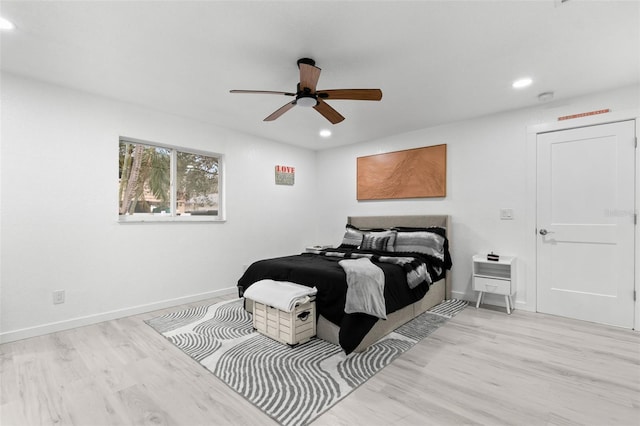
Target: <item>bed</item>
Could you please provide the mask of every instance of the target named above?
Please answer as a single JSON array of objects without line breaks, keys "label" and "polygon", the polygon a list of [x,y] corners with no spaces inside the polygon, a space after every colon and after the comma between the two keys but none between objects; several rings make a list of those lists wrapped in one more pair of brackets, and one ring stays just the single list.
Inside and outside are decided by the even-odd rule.
[{"label": "bed", "polygon": [[[263,279],[292,282],[317,288],[316,303],[317,313],[317,336],[342,347],[346,353],[360,352],[398,327],[444,300],[451,298],[451,262],[449,242],[451,237],[450,218],[446,215],[410,215],[406,216],[348,216],[344,237],[339,247],[291,256],[261,260],[250,265],[238,282],[238,290],[241,297],[246,289],[254,283]],[[354,264],[366,258],[383,272],[384,310],[382,314],[344,311],[351,307],[353,299],[347,292],[354,288],[352,273],[347,269],[344,260]],[[422,238],[427,235],[429,249],[425,251]],[[438,243],[440,252],[432,251],[433,240]],[[251,309],[251,303],[244,303],[247,309]],[[355,242],[360,234],[362,239]]]}]

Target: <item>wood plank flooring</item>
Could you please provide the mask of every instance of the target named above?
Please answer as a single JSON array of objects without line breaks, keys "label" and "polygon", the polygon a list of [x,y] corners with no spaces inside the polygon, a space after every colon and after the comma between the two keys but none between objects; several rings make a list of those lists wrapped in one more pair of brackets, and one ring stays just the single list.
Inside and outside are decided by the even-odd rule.
[{"label": "wood plank flooring", "polygon": [[[470,307],[407,352],[315,421],[312,425],[449,425],[472,424],[496,425],[640,425],[640,333],[545,315],[516,311],[511,316],[499,311]],[[179,350],[142,321],[196,303],[16,342],[0,345],[0,424],[4,426],[45,425],[275,425],[272,420]],[[225,298],[217,298],[197,304],[212,303]]]}]

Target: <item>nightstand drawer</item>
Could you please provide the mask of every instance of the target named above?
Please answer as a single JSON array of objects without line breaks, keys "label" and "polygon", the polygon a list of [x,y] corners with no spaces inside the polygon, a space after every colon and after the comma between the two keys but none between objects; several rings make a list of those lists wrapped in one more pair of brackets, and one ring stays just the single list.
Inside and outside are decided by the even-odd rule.
[{"label": "nightstand drawer", "polygon": [[506,280],[494,279],[482,277],[475,276],[473,279],[473,290],[478,291],[497,294],[507,295],[511,295],[511,280]]}]

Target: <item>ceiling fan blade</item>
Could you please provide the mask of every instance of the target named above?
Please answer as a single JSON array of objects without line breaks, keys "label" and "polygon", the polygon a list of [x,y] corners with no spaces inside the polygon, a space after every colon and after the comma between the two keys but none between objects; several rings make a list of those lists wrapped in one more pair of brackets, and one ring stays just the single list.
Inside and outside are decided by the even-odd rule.
[{"label": "ceiling fan blade", "polygon": [[313,107],[317,111],[333,124],[336,124],[344,120],[345,118],[333,108],[321,99],[317,99],[317,105]]},{"label": "ceiling fan blade", "polygon": [[321,69],[313,65],[303,63],[298,64],[300,71],[300,87],[303,91],[306,88],[308,88],[312,94],[316,92],[316,88],[320,75]]},{"label": "ceiling fan blade", "polygon": [[336,89],[332,90],[324,90],[318,91],[318,97],[329,100],[357,100],[380,101],[382,97],[382,91],[379,89]]},{"label": "ceiling fan blade", "polygon": [[286,104],[274,112],[263,120],[264,121],[274,121],[286,112],[295,106],[295,100],[291,102]]},{"label": "ceiling fan blade", "polygon": [[273,91],[251,90],[230,90],[230,93],[234,93],[255,94],[273,94],[290,96],[294,96],[297,94],[289,92]]}]

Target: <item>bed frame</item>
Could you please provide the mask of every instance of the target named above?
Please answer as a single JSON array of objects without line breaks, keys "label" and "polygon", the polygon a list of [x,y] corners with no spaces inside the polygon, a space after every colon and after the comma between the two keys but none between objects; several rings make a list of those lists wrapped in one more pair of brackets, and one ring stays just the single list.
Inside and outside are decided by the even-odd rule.
[{"label": "bed frame", "polygon": [[[400,326],[411,320],[444,300],[451,299],[451,271],[447,271],[446,277],[432,284],[429,291],[421,300],[388,315],[386,320],[379,320],[369,332],[354,352],[362,352],[368,347]],[[451,246],[451,236],[450,217],[446,215],[434,215],[410,216],[351,216],[347,218],[347,223],[356,227],[365,229],[370,228],[390,228],[395,226],[412,227],[423,227],[438,226],[446,228],[448,241]],[[317,324],[317,337],[335,344],[339,346],[339,326],[332,323],[320,315]]]}]

